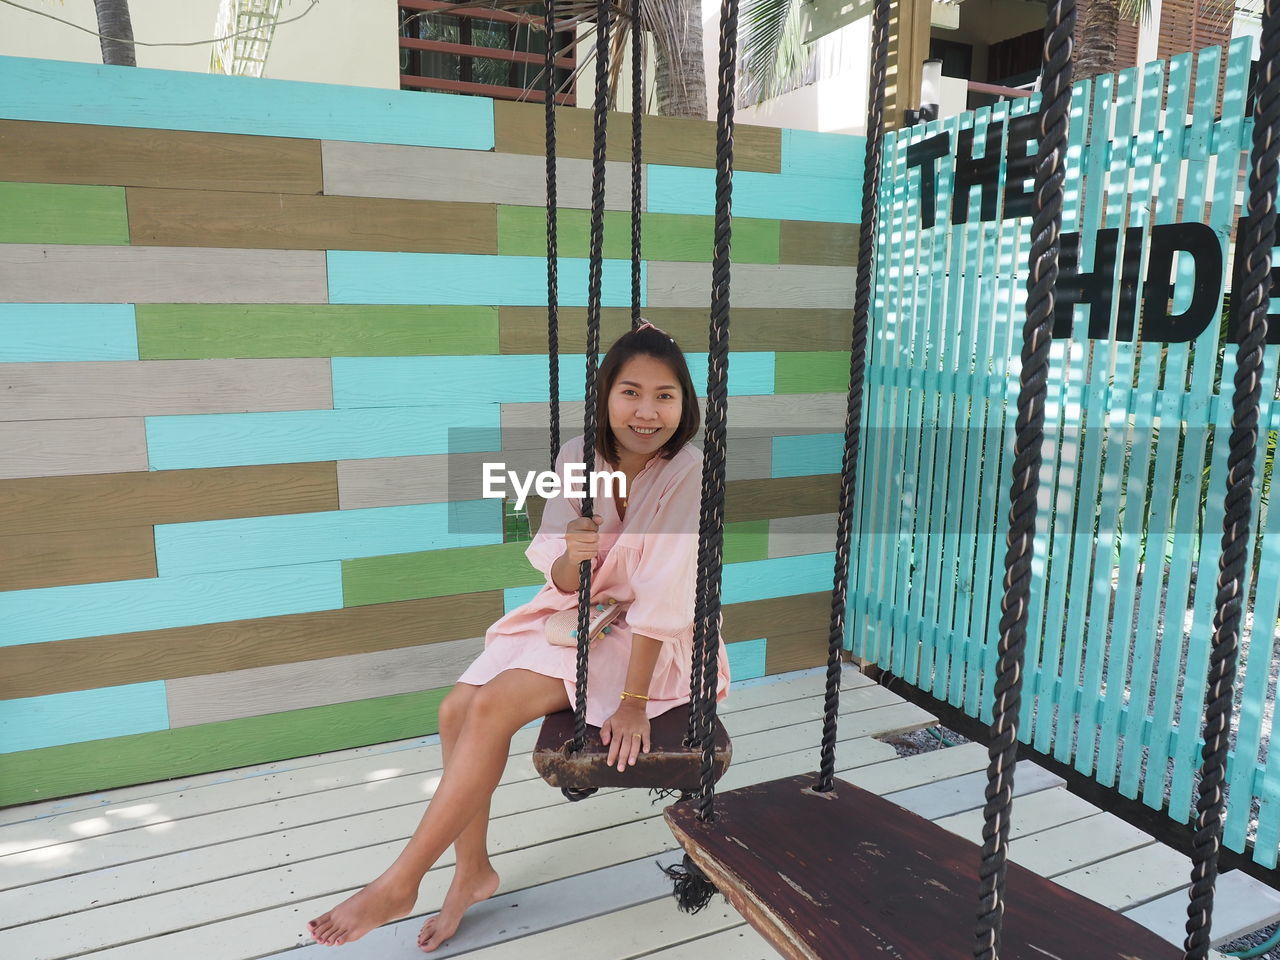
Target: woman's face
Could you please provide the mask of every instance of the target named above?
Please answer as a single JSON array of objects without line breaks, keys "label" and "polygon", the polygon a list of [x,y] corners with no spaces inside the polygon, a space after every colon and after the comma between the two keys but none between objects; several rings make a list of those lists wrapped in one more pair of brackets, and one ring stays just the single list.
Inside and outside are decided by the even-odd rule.
[{"label": "woman's face", "polygon": [[608,398],[609,423],[623,460],[642,458],[647,461],[670,440],[680,423],[683,407],[682,393],[675,373],[666,363],[650,356],[637,355],[626,362],[619,371]]}]

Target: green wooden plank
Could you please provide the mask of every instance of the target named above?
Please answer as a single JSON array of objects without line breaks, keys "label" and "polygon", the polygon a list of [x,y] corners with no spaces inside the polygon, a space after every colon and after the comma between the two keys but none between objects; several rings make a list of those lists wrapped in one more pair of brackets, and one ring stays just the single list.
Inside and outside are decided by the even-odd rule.
[{"label": "green wooden plank", "polygon": [[437,710],[449,688],[438,689],[102,740],[0,755],[0,805],[16,804],[280,760],[430,734],[438,731]]},{"label": "green wooden plank", "polygon": [[723,564],[727,564],[768,559],[769,519],[750,521],[742,521],[725,524],[724,533]]},{"label": "green wooden plank", "polygon": [[[712,216],[655,213],[644,213],[642,217],[642,256],[647,260],[710,262],[712,255],[714,220]],[[546,213],[543,207],[501,205],[498,209],[498,254],[521,256],[546,256]],[[780,256],[780,220],[735,217],[733,227],[733,253],[735,262],[777,264]],[[561,256],[586,257],[589,252],[589,210],[559,208],[557,223],[558,250]],[[605,258],[628,260],[631,256],[631,214],[626,211],[607,211],[605,215]]]},{"label": "green wooden plank", "polygon": [[825,351],[811,352],[805,351],[785,352],[781,351],[776,354],[774,394],[847,393],[849,386],[850,364],[850,353],[846,351]]},{"label": "green wooden plank", "polygon": [[128,245],[129,238],[124,187],[0,182],[0,208],[5,214],[0,220],[0,243]]},{"label": "green wooden plank", "polygon": [[544,582],[544,575],[532,567],[525,556],[527,544],[510,543],[484,546],[420,552],[347,560],[342,562],[344,606],[348,607],[422,598],[445,596],[540,584]]},{"label": "green wooden plank", "polygon": [[498,308],[486,306],[358,305],[333,304],[140,304],[137,308],[137,327],[140,359],[279,358],[292,357],[464,355],[498,354]]}]

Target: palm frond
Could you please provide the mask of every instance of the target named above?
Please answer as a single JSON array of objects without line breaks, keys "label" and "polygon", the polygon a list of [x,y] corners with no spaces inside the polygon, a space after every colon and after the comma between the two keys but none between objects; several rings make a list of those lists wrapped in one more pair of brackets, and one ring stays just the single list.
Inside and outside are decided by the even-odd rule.
[{"label": "palm frond", "polygon": [[813,50],[804,43],[802,31],[801,0],[746,0],[742,8],[741,19],[742,29],[740,71],[740,103],[753,104],[780,95],[798,86],[806,80],[814,62]]}]

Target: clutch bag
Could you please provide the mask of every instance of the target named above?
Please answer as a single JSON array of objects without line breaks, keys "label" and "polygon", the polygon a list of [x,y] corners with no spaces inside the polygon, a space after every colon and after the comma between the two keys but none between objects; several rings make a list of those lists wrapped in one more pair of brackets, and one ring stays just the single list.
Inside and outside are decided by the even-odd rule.
[{"label": "clutch bag", "polygon": [[[578,610],[576,606],[570,609],[557,612],[548,617],[545,623],[545,632],[547,640],[552,645],[576,647],[578,643],[576,635],[578,623]],[[588,629],[589,645],[593,646],[623,612],[625,606],[612,599],[608,599],[593,605]]]}]

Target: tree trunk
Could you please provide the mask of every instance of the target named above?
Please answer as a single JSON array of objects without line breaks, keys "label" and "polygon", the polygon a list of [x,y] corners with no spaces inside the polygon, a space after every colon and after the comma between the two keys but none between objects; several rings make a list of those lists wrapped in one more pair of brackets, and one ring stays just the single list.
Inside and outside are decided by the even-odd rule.
[{"label": "tree trunk", "polygon": [[657,114],[707,119],[707,99],[704,66],[701,0],[664,0],[647,7],[646,25],[653,31],[656,67]]},{"label": "tree trunk", "polygon": [[94,0],[97,17],[103,63],[117,65],[136,66],[135,48],[128,0]]},{"label": "tree trunk", "polygon": [[1080,7],[1081,17],[1077,33],[1074,79],[1080,80],[1115,72],[1116,66],[1116,44],[1120,21],[1118,0],[1081,0]]}]

